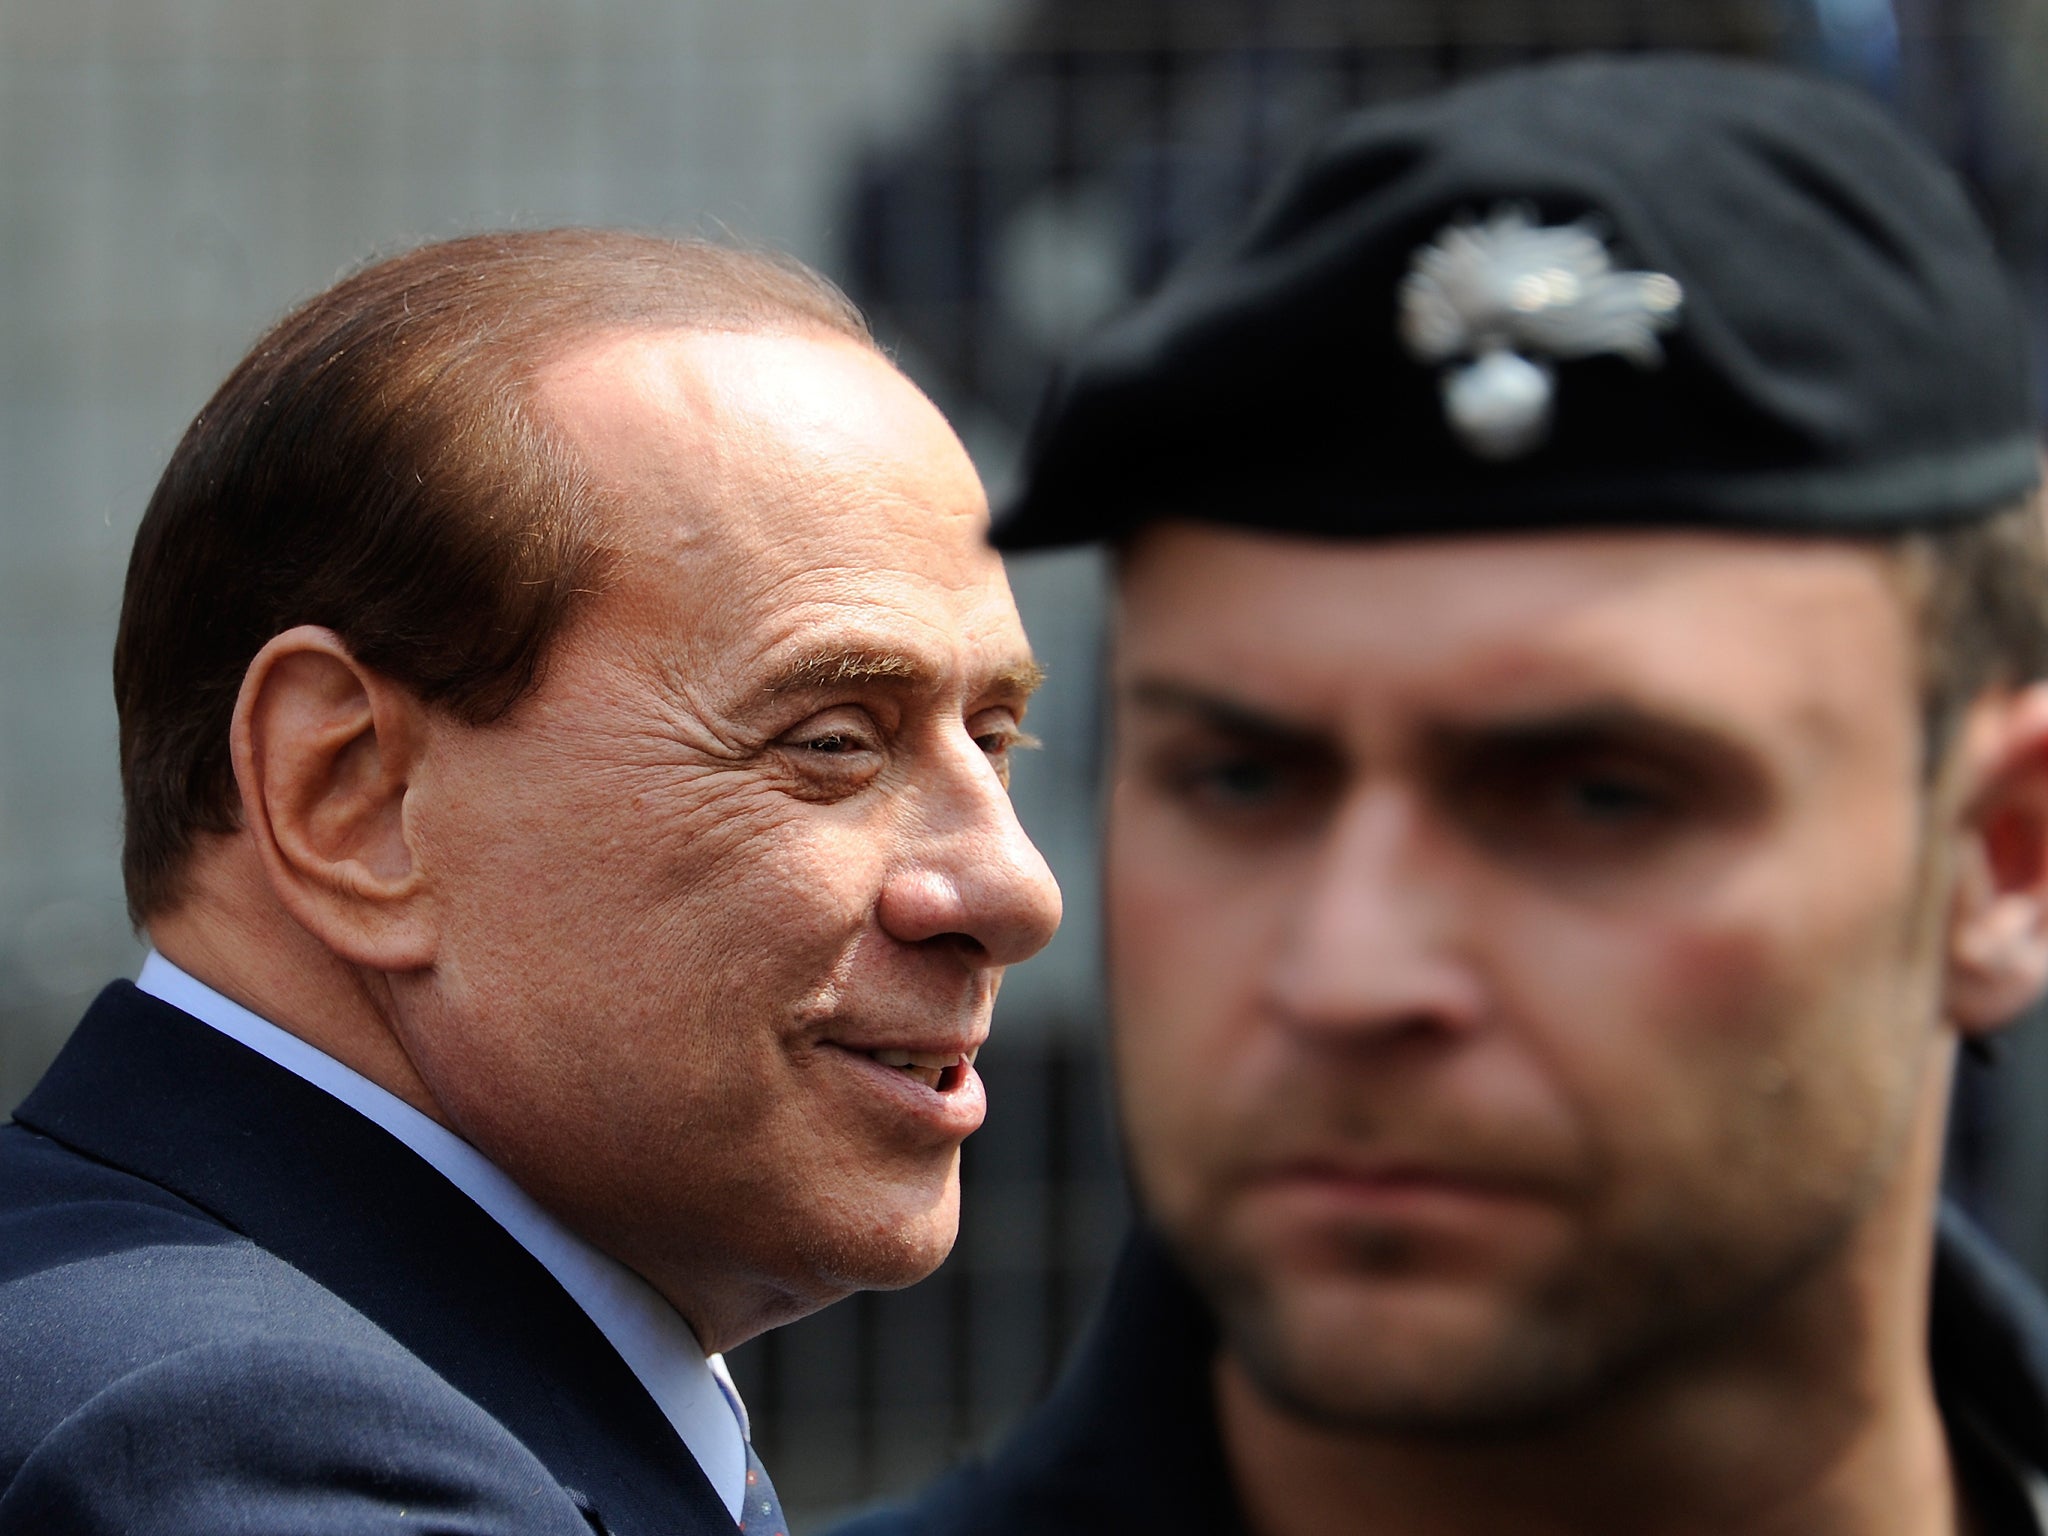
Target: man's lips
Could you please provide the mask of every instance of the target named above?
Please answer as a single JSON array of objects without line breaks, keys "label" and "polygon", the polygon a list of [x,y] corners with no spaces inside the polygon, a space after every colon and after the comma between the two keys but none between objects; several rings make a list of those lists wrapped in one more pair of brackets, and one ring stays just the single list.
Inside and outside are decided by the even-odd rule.
[{"label": "man's lips", "polygon": [[972,1065],[982,1042],[978,1037],[958,1044],[921,1040],[914,1044],[874,1044],[834,1038],[820,1041],[820,1052],[851,1067],[857,1079],[899,1113],[941,1137],[963,1138],[979,1127],[987,1109],[982,1084]]},{"label": "man's lips", "polygon": [[965,1072],[972,1067],[978,1048],[924,1051],[883,1047],[864,1052],[881,1065],[902,1071],[936,1091],[943,1092],[960,1081]]},{"label": "man's lips", "polygon": [[901,1072],[935,1091],[944,1092],[960,1082],[971,1068],[985,1039],[985,1033],[969,1035],[898,1037],[892,1039],[832,1036],[820,1043],[841,1051],[866,1056],[882,1066]]},{"label": "man's lips", "polygon": [[1307,1160],[1267,1166],[1235,1182],[1227,1219],[1234,1240],[1262,1271],[1281,1270],[1348,1283],[1364,1280],[1402,1284],[1492,1284],[1505,1274],[1526,1270],[1535,1256],[1554,1255],[1574,1238],[1573,1200],[1561,1184],[1499,1169],[1430,1159],[1368,1162]]},{"label": "man's lips", "polygon": [[1557,1184],[1522,1172],[1425,1159],[1337,1159],[1308,1157],[1271,1164],[1254,1171],[1245,1181],[1248,1191],[1326,1209],[1333,1215],[1394,1216],[1468,1207],[1494,1207],[1555,1199]]}]

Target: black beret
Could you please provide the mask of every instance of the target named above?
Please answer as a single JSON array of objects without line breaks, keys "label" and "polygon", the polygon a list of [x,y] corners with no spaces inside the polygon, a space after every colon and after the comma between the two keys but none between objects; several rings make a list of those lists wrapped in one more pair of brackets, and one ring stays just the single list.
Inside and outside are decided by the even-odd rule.
[{"label": "black beret", "polygon": [[1182,517],[1337,538],[1525,528],[1666,524],[1844,534],[1937,525],[2009,506],[2036,485],[2038,456],[2023,325],[1992,247],[1952,176],[1872,102],[1831,82],[1763,65],[1666,55],[1584,59],[1495,74],[1451,92],[1347,117],[1265,198],[1244,229],[1180,271],[1157,295],[1106,328],[1053,385],[1032,436],[1019,496],[997,523],[996,544],[1013,549],[1118,538],[1153,518]]}]

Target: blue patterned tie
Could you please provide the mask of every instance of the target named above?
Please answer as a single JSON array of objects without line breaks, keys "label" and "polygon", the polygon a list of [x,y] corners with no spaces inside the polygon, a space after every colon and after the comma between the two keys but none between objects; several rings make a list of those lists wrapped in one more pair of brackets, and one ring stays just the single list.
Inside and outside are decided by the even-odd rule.
[{"label": "blue patterned tie", "polygon": [[787,1524],[773,1485],[749,1440],[746,1444],[747,1469],[745,1494],[740,1514],[739,1530],[750,1536],[787,1536]]}]

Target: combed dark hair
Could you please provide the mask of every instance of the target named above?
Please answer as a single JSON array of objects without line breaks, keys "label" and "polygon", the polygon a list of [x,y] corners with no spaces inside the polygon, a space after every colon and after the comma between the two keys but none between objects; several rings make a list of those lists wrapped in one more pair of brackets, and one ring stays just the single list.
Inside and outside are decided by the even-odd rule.
[{"label": "combed dark hair", "polygon": [[532,406],[534,375],[573,341],[615,330],[817,331],[871,342],[860,313],[829,281],[788,259],[696,241],[616,231],[567,229],[482,235],[426,246],[363,268],[285,317],[258,342],[184,433],[144,514],[129,563],[113,666],[126,820],[123,864],[130,914],[137,923],[176,903],[195,837],[235,830],[240,815],[228,745],[232,713],[247,666],[269,638],[301,623],[332,628],[361,662],[472,724],[499,718],[535,683],[551,642],[582,596],[603,583],[609,549],[593,491],[574,455]]},{"label": "combed dark hair", "polygon": [[2038,496],[1977,521],[1895,538],[1919,618],[1919,681],[1926,773],[1931,777],[1942,764],[1971,702],[1987,690],[2027,684],[2048,677],[2048,517]]}]

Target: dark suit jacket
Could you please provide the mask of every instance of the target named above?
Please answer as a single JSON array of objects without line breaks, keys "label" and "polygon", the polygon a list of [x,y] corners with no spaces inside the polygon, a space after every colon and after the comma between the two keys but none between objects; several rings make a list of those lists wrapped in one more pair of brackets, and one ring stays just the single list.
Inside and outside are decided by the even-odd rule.
[{"label": "dark suit jacket", "polygon": [[[1102,1306],[1058,1387],[990,1459],[958,1469],[908,1505],[870,1513],[836,1529],[832,1536],[1126,1536],[1157,1531],[1183,1536],[1244,1536],[1244,1526],[1221,1448],[1210,1381],[1217,1333],[1208,1312],[1155,1237],[1141,1228],[1129,1240]],[[2048,1305],[2023,1274],[1951,1210],[1942,1214],[1929,1337],[1937,1389],[1959,1471],[1986,1536],[2036,1536],[2048,1489]]]},{"label": "dark suit jacket", "polygon": [[732,1536],[734,1523],[672,1427],[595,1326],[537,1261],[426,1162],[352,1109],[175,1008],[119,982],[103,992],[43,1081],[0,1132],[0,1536],[186,1533],[345,1536],[372,1532],[650,1536]]}]

